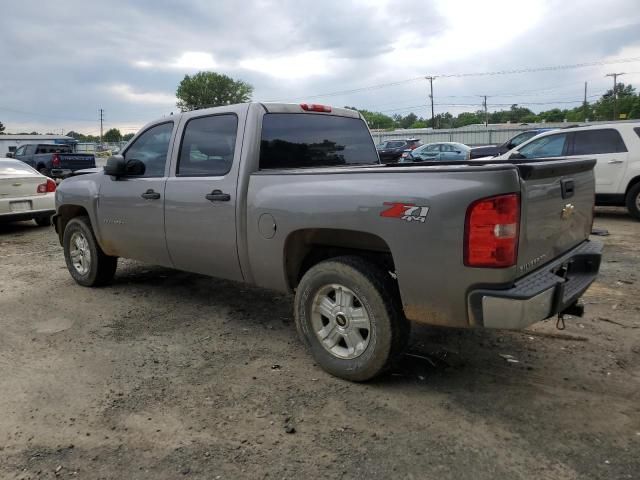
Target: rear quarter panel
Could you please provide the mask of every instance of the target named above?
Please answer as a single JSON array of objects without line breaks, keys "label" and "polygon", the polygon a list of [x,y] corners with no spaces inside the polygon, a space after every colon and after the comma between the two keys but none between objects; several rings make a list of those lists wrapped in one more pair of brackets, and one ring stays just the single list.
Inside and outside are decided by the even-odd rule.
[{"label": "rear quarter panel", "polygon": [[[301,229],[320,228],[340,229],[370,233],[384,240],[392,253],[405,313],[410,320],[432,324],[463,327],[469,326],[466,308],[466,293],[473,285],[507,283],[515,278],[515,267],[504,269],[478,269],[465,267],[463,263],[463,242],[466,210],[469,204],[480,198],[504,193],[519,192],[519,177],[512,166],[476,167],[462,166],[457,168],[431,167],[347,169],[287,172],[258,172],[250,175],[247,199],[247,242],[250,271],[246,276],[259,286],[285,291],[289,290],[285,272],[285,247],[288,236]],[[389,208],[384,202],[401,202],[430,208],[424,223],[381,217],[381,212]],[[265,214],[271,214],[278,226],[272,239],[265,238],[258,229],[259,218]]]}]

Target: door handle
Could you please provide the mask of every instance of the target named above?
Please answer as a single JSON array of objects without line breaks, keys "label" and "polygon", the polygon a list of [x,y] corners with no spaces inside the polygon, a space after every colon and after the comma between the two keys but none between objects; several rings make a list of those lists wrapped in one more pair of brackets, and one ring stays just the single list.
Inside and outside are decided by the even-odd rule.
[{"label": "door handle", "polygon": [[219,189],[215,189],[209,194],[205,195],[205,198],[210,201],[230,201],[230,194],[224,193],[220,190]]},{"label": "door handle", "polygon": [[618,164],[623,163],[623,160],[619,160],[615,159],[614,160],[610,160],[606,163],[611,164]]},{"label": "door handle", "polygon": [[155,192],[153,189],[148,189],[145,193],[141,194],[141,197],[145,199],[158,199],[161,197],[160,193]]}]

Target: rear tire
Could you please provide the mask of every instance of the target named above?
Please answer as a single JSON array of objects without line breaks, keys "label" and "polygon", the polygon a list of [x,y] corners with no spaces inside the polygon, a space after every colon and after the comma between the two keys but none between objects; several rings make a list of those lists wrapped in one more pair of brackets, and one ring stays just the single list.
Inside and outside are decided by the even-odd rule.
[{"label": "rear tire", "polygon": [[74,280],[80,285],[90,287],[105,285],[111,282],[117,267],[117,257],[108,256],[102,250],[96,240],[88,217],[76,217],[69,221],[64,229],[63,242],[64,255],[67,267]]},{"label": "rear tire", "polygon": [[409,336],[409,323],[402,312],[397,286],[385,270],[372,262],[356,256],[344,256],[319,263],[306,272],[297,288],[295,300],[295,319],[298,333],[318,364],[330,374],[351,381],[365,381],[384,373],[405,349]]},{"label": "rear tire", "polygon": [[640,221],[640,182],[634,185],[628,192],[626,196],[626,205],[630,214],[636,219]]},{"label": "rear tire", "polygon": [[44,215],[46,216],[42,216],[34,218],[35,223],[39,226],[44,227],[46,227],[51,226],[52,222],[51,221],[52,216],[50,215]]}]

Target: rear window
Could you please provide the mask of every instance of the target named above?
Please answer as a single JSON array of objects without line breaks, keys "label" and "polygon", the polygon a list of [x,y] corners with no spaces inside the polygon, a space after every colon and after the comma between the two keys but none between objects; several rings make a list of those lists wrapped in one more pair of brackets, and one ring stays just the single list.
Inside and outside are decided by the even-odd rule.
[{"label": "rear window", "polygon": [[72,147],[67,146],[55,145],[39,145],[37,148],[36,154],[55,153],[72,153]]},{"label": "rear window", "polygon": [[36,174],[35,170],[34,170],[29,166],[21,162],[0,162],[0,175],[23,175],[27,174],[32,175]]},{"label": "rear window", "polygon": [[328,115],[273,113],[264,115],[263,121],[260,154],[260,169],[306,168],[313,167],[378,164],[379,162],[373,141],[365,123],[359,119]]},{"label": "rear window", "polygon": [[622,138],[617,130],[613,129],[601,129],[597,130],[592,130],[575,132],[573,155],[587,155],[626,152],[627,150]]}]

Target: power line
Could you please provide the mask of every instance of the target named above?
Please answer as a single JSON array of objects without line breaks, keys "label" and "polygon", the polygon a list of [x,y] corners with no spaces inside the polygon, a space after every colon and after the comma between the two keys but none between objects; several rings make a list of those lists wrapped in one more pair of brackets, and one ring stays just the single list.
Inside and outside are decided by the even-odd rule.
[{"label": "power line", "polygon": [[[432,77],[451,78],[456,78],[503,75],[552,71],[573,69],[624,63],[631,63],[640,61],[640,57],[632,57],[608,61],[600,61],[572,64],[522,68],[517,69],[483,72],[453,73],[443,73],[431,75]],[[424,76],[412,78],[391,82],[352,89],[298,97],[307,99],[336,96],[362,92],[406,84],[422,80],[426,77]]]}]

